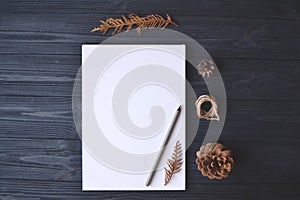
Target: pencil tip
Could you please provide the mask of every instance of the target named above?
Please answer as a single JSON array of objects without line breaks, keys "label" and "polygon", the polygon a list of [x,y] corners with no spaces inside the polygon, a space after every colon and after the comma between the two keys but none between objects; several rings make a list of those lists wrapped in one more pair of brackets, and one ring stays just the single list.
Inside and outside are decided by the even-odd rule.
[{"label": "pencil tip", "polygon": [[180,104],[177,110],[177,111],[181,111],[181,106]]}]

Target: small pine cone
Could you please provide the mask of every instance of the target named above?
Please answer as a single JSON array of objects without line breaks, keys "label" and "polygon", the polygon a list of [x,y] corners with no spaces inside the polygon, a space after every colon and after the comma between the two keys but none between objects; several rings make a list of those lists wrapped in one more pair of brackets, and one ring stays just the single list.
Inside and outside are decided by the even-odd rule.
[{"label": "small pine cone", "polygon": [[215,65],[213,61],[209,59],[210,60],[202,60],[196,67],[197,71],[198,69],[198,74],[203,76],[203,77],[207,76],[208,77],[213,74],[214,68],[215,70]]},{"label": "small pine cone", "polygon": [[222,144],[218,143],[208,143],[205,145],[201,146],[200,150],[196,153],[197,158],[196,162],[198,166],[198,170],[201,171],[202,175],[207,177],[211,179],[220,179],[227,178],[229,175],[232,169],[234,164],[234,160],[231,156],[232,153],[231,150],[225,148]]}]

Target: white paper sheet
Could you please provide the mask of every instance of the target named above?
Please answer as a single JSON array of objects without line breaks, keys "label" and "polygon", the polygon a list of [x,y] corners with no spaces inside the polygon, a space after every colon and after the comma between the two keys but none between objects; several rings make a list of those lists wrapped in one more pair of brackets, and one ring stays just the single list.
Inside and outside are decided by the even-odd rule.
[{"label": "white paper sheet", "polygon": [[[185,190],[185,45],[82,45],[82,138],[83,142],[82,149],[82,190]],[[154,158],[161,145],[163,139],[166,135],[169,124],[175,112],[179,105],[182,105],[182,110],[172,133],[168,146],[164,152],[158,169],[155,174],[150,186],[144,186]],[[164,182],[166,162],[171,156],[175,144],[178,140],[182,143],[183,159],[182,171],[174,175],[170,183],[164,186]]]}]

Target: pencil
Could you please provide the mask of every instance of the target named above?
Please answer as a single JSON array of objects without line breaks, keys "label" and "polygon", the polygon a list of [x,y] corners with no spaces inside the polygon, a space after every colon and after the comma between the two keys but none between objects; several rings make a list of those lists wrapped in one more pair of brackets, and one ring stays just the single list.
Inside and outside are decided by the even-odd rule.
[{"label": "pencil", "polygon": [[150,185],[160,160],[164,150],[164,148],[168,142],[168,141],[170,138],[172,132],[176,124],[176,122],[180,113],[181,109],[181,105],[179,105],[179,106],[175,112],[171,122],[170,123],[167,133],[161,145],[160,151],[157,154],[155,158],[153,163],[152,168],[147,178],[145,185],[148,186]]}]

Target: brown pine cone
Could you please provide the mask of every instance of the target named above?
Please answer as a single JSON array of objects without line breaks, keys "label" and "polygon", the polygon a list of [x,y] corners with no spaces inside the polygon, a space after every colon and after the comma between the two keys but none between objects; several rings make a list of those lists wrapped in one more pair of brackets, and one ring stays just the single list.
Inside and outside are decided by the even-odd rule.
[{"label": "brown pine cone", "polygon": [[202,175],[207,177],[211,179],[220,179],[227,178],[229,175],[232,169],[234,164],[234,160],[231,156],[232,153],[231,150],[225,148],[222,144],[218,143],[208,143],[205,145],[201,146],[200,150],[196,152],[196,156],[197,156],[196,162],[198,166],[198,170],[201,171]]}]

